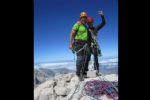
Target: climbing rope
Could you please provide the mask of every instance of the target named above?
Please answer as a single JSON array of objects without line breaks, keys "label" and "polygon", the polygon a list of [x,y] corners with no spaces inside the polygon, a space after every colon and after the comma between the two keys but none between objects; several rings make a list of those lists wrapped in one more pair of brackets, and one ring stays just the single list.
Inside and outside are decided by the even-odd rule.
[{"label": "climbing rope", "polygon": [[75,89],[69,99],[68,97],[68,100],[71,100],[72,99],[74,94],[78,92],[76,92],[77,88],[79,88],[80,84],[79,86],[80,82],[81,81],[79,81]]},{"label": "climbing rope", "polygon": [[80,71],[81,71],[80,74],[81,79],[83,79],[83,73],[85,72],[85,68],[86,64],[85,66],[87,59],[87,45],[88,47],[87,43],[84,50],[84,57],[83,64]]},{"label": "climbing rope", "polygon": [[[106,79],[104,78],[100,78],[97,80],[91,80],[84,83],[83,87],[81,87],[82,89],[81,88],[81,93],[77,99],[78,100],[79,100],[83,97],[87,95],[91,97],[89,98],[92,100],[101,100],[99,99],[103,94],[104,96],[104,94],[110,98],[112,98],[114,100],[119,100],[117,99],[118,97],[118,91],[116,91],[115,87],[117,87],[118,82],[113,81],[115,82],[106,81]],[[76,87],[76,89],[72,95],[72,97],[77,89]],[[78,88],[80,85],[82,84],[78,84]],[[70,100],[73,98],[71,97],[72,98],[68,100]],[[81,83],[80,81],[79,83]]]},{"label": "climbing rope", "polygon": [[[111,82],[105,78],[106,77],[102,74],[101,73],[102,80],[107,81],[108,82],[108,86],[109,84],[112,88],[113,89],[115,90],[118,95],[118,89],[116,87],[118,86],[118,82]],[[113,99],[116,100],[118,100],[117,97],[114,97],[112,92],[109,88],[107,89],[106,89],[110,94]],[[100,80],[100,75],[99,78]],[[112,94],[113,95],[111,95],[111,94]]]},{"label": "climbing rope", "polygon": [[[86,51],[88,44],[86,43],[82,48],[75,52],[73,49],[74,57],[74,61],[75,59],[75,54],[76,54],[82,51],[83,49],[84,51],[84,59],[83,64],[81,70],[81,74],[80,72],[81,76],[80,76],[82,80],[83,76],[83,75],[85,64],[87,57],[87,52]],[[68,100],[71,100],[72,99],[74,94],[77,93],[80,89],[80,85],[81,81],[79,81],[74,91]],[[78,90],[76,93],[77,88]]]},{"label": "climbing rope", "polygon": [[79,96],[80,97],[76,100],[80,100],[83,96],[87,95],[91,97],[89,98],[96,100],[94,99],[99,100],[101,100],[99,98],[103,95],[105,94],[106,95],[110,98],[113,98],[111,99],[116,100],[116,98],[118,95],[118,94],[112,86],[106,81],[94,80],[90,80],[92,81],[87,81],[84,85],[84,86],[83,90]]},{"label": "climbing rope", "polygon": [[[78,92],[79,92],[80,88],[83,88],[81,89],[81,93],[77,99],[78,100],[79,100],[83,97],[87,95],[90,96],[91,100],[101,100],[99,99],[100,97],[100,96],[104,95],[104,94],[110,98],[112,98],[114,100],[119,100],[117,99],[118,97],[118,89],[115,87],[118,85],[115,85],[119,82],[112,82],[108,81],[101,73],[101,75],[97,77],[99,78],[98,80],[94,80],[88,81],[85,83],[83,87],[79,86],[81,85],[81,81],[79,81],[74,91],[71,96],[68,100],[71,100],[72,99],[74,94]],[[83,50],[84,48],[84,58],[85,58],[83,62],[83,64],[81,70],[81,78],[83,78],[83,75],[82,75],[84,71],[85,63],[87,59],[87,54],[86,50],[87,44],[85,44],[81,49],[74,53],[76,53],[76,54]],[[74,55],[74,59],[75,61],[75,57]]]},{"label": "climbing rope", "polygon": [[[101,74],[98,76],[100,80],[100,75],[102,77],[104,81],[108,81],[111,86],[112,84],[112,88],[113,86],[118,93],[118,90],[114,84],[108,80],[107,80],[103,74]],[[98,74],[99,74],[99,73],[98,72]]]},{"label": "climbing rope", "polygon": [[87,47],[88,44],[86,43],[83,47],[76,52],[75,51],[76,54],[80,52]]},{"label": "climbing rope", "polygon": [[118,100],[118,89],[116,87],[118,86],[118,82],[116,81],[111,82],[109,81],[101,74],[102,78],[101,77],[97,77],[99,78],[98,80],[94,80],[88,81],[84,84],[82,91],[77,100],[79,100],[83,97],[87,95],[91,97],[89,98],[92,100],[101,100],[99,99],[103,94],[104,96],[104,94],[110,98],[112,98],[114,100]]}]

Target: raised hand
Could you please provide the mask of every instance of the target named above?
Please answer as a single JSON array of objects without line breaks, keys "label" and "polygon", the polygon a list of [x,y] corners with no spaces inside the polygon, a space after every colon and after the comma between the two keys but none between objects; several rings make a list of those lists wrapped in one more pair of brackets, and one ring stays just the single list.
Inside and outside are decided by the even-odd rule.
[{"label": "raised hand", "polygon": [[98,11],[99,16],[100,15],[104,15],[103,11],[101,10],[102,11]]}]

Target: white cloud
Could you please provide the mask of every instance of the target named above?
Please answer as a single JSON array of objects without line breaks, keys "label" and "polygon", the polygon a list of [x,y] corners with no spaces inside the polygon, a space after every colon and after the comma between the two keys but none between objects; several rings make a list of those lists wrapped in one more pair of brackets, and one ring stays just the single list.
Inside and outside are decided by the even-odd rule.
[{"label": "white cloud", "polygon": [[67,65],[69,63],[65,62],[63,63],[44,63],[39,65],[44,68],[45,67],[49,67],[62,65]]},{"label": "white cloud", "polygon": [[100,60],[100,63],[111,63],[118,62],[118,58],[110,58],[112,59],[108,59]]},{"label": "white cloud", "polygon": [[[63,68],[74,69],[75,71],[76,67],[76,62],[72,61],[67,61],[63,62],[57,62],[43,63],[35,64],[34,67],[37,68],[46,68],[50,69]],[[110,68],[114,66],[115,64],[117,67],[118,63],[118,58],[116,57],[111,58],[113,57],[109,58],[105,58],[105,59],[100,58],[99,61],[99,63],[103,65],[109,65],[110,67]],[[91,66],[92,63],[93,65],[93,61],[92,58],[89,65]]]}]

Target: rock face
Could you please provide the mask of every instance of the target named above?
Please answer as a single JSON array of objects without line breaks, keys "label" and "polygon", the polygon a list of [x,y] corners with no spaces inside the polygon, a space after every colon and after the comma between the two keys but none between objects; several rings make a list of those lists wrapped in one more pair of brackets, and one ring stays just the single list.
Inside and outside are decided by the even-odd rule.
[{"label": "rock face", "polygon": [[67,96],[67,91],[69,90],[65,87],[61,86],[57,86],[54,88],[56,95],[61,96]]},{"label": "rock face", "polygon": [[[94,79],[94,78],[89,79],[91,78],[86,79],[82,82],[79,82],[78,78],[75,74],[71,73],[67,74],[60,74],[54,77],[49,79],[34,89],[34,100],[76,100],[80,98],[78,97],[81,97],[80,100],[91,100],[89,96],[86,95],[84,96],[81,95],[83,87],[84,87],[84,83],[87,81]],[[105,96],[104,96],[100,98],[102,99],[100,100],[113,100],[111,99],[110,99]],[[72,97],[72,93],[73,94],[75,89],[77,89],[77,91]],[[111,76],[107,76],[107,79],[112,78]],[[116,76],[111,75],[114,77]],[[106,99],[103,99],[104,98]]]},{"label": "rock face", "polygon": [[[37,69],[34,69],[34,88],[35,88],[39,85],[48,80],[48,78],[54,77],[55,75],[60,76],[58,75],[69,74],[74,73],[74,71],[66,68],[52,69],[41,68]],[[67,75],[63,77],[66,77],[63,79],[67,80],[64,82],[69,82],[70,81],[72,76],[71,75]]]},{"label": "rock face", "polygon": [[56,96],[54,92],[54,89],[53,89],[56,84],[57,83],[53,80],[55,79],[49,79],[49,80],[40,85],[36,88],[34,90],[34,100],[55,100]]},{"label": "rock face", "polygon": [[76,83],[74,82],[79,80],[75,80],[74,81],[75,74],[70,73],[68,74],[61,74],[54,77],[50,79],[49,79],[45,82],[40,85],[36,88],[34,90],[34,100],[66,100],[67,96],[70,92],[73,87],[74,86],[69,85],[72,84]]}]

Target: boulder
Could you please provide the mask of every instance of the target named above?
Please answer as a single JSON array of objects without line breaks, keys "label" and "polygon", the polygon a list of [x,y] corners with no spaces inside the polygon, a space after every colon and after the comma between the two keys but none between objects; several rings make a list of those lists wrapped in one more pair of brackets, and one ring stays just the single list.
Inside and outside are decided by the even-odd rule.
[{"label": "boulder", "polygon": [[55,86],[54,88],[56,95],[60,96],[64,96],[68,95],[68,94],[70,91],[68,88],[60,86]]}]

